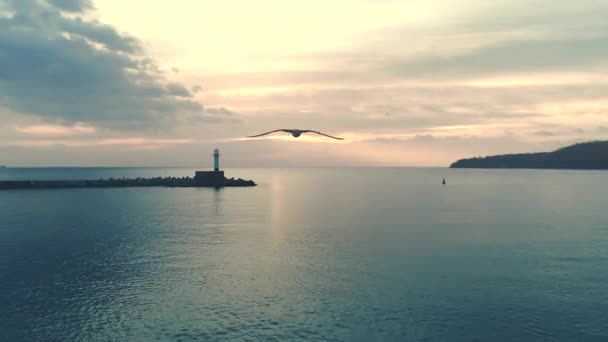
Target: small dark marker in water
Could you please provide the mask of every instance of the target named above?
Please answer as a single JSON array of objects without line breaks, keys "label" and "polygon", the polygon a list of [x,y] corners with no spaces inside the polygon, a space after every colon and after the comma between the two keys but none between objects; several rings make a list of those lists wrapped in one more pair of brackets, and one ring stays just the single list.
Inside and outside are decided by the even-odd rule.
[{"label": "small dark marker in water", "polygon": [[444,177],[442,183],[444,185],[446,185],[446,182]]}]

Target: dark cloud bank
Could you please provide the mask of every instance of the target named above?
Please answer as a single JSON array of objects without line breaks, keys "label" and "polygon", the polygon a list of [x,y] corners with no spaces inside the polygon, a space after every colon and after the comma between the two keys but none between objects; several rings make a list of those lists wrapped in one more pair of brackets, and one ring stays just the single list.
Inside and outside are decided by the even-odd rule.
[{"label": "dark cloud bank", "polygon": [[184,85],[168,81],[154,60],[145,56],[140,43],[136,38],[120,32],[113,27],[89,18],[94,6],[90,0],[0,0],[0,106],[18,113],[37,115],[50,121],[63,122],[86,122],[107,127],[156,126],[181,120],[202,120],[217,121],[212,112],[204,111],[202,106],[192,98],[192,92]]}]

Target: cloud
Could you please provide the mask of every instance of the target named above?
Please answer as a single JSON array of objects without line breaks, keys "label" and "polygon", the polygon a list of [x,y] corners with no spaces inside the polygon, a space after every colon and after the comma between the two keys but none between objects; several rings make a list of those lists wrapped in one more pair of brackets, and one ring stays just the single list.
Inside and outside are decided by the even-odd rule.
[{"label": "cloud", "polygon": [[70,12],[80,12],[88,10],[95,8],[94,7],[91,0],[46,0],[51,4],[59,9]]},{"label": "cloud", "polygon": [[219,108],[207,108],[206,111],[207,113],[225,115],[232,115],[236,114],[232,111],[226,108],[222,107],[217,107]]},{"label": "cloud", "polygon": [[83,123],[77,123],[71,126],[55,125],[47,124],[43,125],[19,126],[15,128],[16,132],[32,135],[61,136],[79,135],[86,134],[91,134],[96,132],[98,130],[96,128]]},{"label": "cloud", "polygon": [[536,136],[547,137],[551,137],[556,135],[556,134],[550,131],[544,130],[540,130],[532,133],[532,134]]},{"label": "cloud", "polygon": [[581,67],[594,68],[605,66],[608,53],[608,35],[598,37],[555,39],[544,41],[513,41],[495,45],[486,46],[463,54],[438,56],[430,56],[421,60],[388,63],[379,67],[378,71],[398,77],[416,76],[425,78],[430,77],[475,77],[499,75],[503,74],[547,71],[580,70]]},{"label": "cloud", "polygon": [[596,133],[604,134],[608,134],[608,127],[602,126],[598,127],[597,127],[596,131],[598,132]]},{"label": "cloud", "polygon": [[144,149],[155,149],[163,147],[193,143],[193,139],[160,139],[140,137],[124,137],[122,138],[88,139],[38,139],[32,140],[22,139],[4,142],[0,142],[0,146],[31,147],[42,147],[44,148],[56,146],[73,147],[95,147],[114,146],[137,147]]},{"label": "cloud", "polygon": [[184,86],[178,83],[169,83],[167,86],[168,93],[171,95],[182,97],[191,97],[192,95],[188,89]]},{"label": "cloud", "polygon": [[574,128],[573,130],[572,128],[572,133],[577,134],[584,134],[585,132],[585,130],[581,128]]},{"label": "cloud", "polygon": [[[166,126],[185,120],[196,119],[215,120],[210,113],[205,113],[201,104],[191,99],[192,94],[187,87],[179,83],[168,81],[155,61],[143,54],[141,44],[138,39],[118,31],[113,27],[94,20],[83,19],[84,12],[93,9],[92,1],[76,0],[55,0],[48,2],[33,0],[7,0],[0,12],[0,107],[19,113],[37,116],[52,122],[65,123],[83,122],[98,126],[117,128]],[[72,13],[64,16],[64,11]]]},{"label": "cloud", "polygon": [[241,119],[237,113],[224,107],[208,107],[204,110],[206,115],[205,120],[217,123],[237,123],[241,122]]},{"label": "cloud", "polygon": [[[252,72],[239,78],[223,77],[211,81],[218,81],[231,87],[240,87],[243,83],[270,84],[281,86],[275,81],[286,81],[298,85],[323,84],[356,84],[360,86],[374,84],[389,84],[395,82],[465,81],[469,79],[476,80],[515,74],[527,75],[531,72],[544,75],[543,82],[552,82],[554,78],[547,74],[557,72],[606,71],[608,50],[608,23],[605,19],[608,3],[594,0],[585,0],[574,2],[536,0],[532,2],[516,0],[512,1],[486,2],[477,0],[423,1],[437,7],[438,20],[416,25],[407,22],[377,28],[356,36],[331,50],[285,54],[257,54],[253,57],[275,62],[304,64],[306,68],[275,71],[273,75]],[[393,2],[406,12],[409,6],[407,1]]]}]

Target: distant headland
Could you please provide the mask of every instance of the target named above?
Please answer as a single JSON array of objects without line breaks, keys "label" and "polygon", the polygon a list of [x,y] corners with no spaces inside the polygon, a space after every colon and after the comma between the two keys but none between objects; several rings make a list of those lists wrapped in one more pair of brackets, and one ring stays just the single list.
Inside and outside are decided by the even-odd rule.
[{"label": "distant headland", "polygon": [[16,180],[0,181],[0,190],[31,189],[54,189],[77,188],[98,188],[121,187],[213,187],[217,188],[226,187],[250,187],[258,185],[254,181],[241,179],[227,178],[224,175],[224,171],[220,171],[219,166],[219,150],[215,149],[213,154],[214,160],[214,171],[196,171],[193,178],[189,177],[175,178],[177,177],[137,178],[117,178],[90,180]]},{"label": "distant headland", "polygon": [[595,141],[593,142],[581,143],[569,146],[550,152],[499,155],[458,160],[450,165],[450,168],[518,168],[541,169],[608,169],[608,141]]}]

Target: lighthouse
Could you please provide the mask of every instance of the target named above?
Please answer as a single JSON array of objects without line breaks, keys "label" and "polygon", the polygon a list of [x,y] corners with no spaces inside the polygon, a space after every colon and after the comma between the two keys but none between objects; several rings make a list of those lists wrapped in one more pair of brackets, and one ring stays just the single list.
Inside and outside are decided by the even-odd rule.
[{"label": "lighthouse", "polygon": [[215,172],[219,172],[220,168],[219,164],[219,160],[220,156],[219,149],[215,148],[213,153],[214,163],[214,170]]},{"label": "lighthouse", "polygon": [[195,171],[195,175],[194,180],[198,186],[222,186],[225,184],[226,180],[224,176],[224,171],[220,171],[220,167],[219,162],[220,154],[219,149],[215,148],[213,152],[214,166],[213,171]]}]

